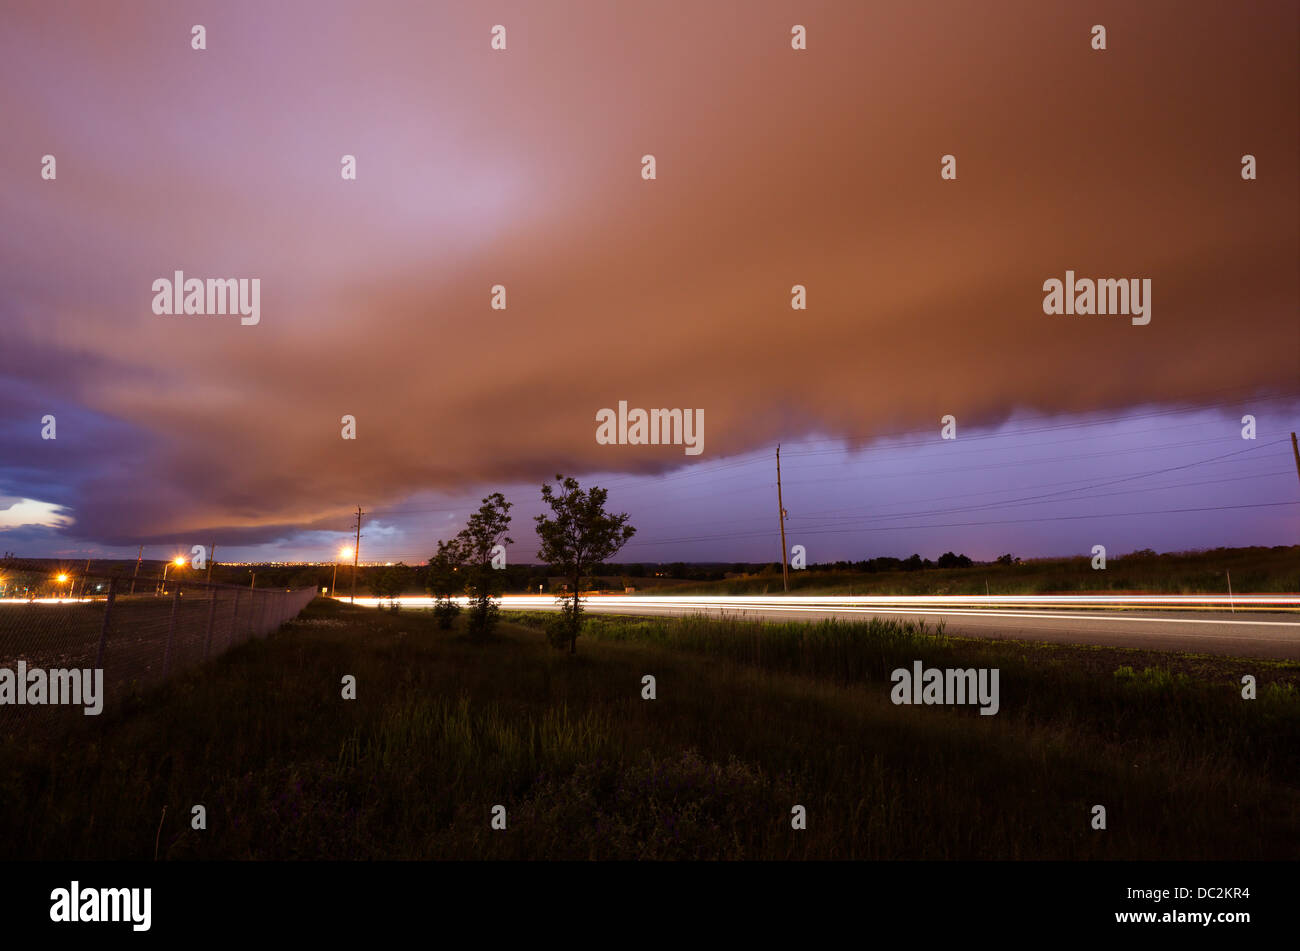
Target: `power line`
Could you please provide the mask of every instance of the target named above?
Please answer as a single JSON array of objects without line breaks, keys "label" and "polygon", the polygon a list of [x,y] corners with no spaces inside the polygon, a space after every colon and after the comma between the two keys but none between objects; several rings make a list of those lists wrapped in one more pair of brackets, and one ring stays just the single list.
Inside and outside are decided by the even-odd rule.
[{"label": "power line", "polygon": [[[1197,466],[1219,464],[1225,460],[1238,457],[1249,452],[1275,445],[1286,440],[1280,439],[1273,441],[1192,462],[1162,468],[1102,482],[1038,496],[1030,496],[1017,499],[1004,499],[972,506],[859,517],[844,516],[851,519],[893,520],[981,510],[996,509],[1022,504],[1039,504],[1053,496],[1058,496],[1066,492],[1080,492],[1190,468]],[[843,529],[838,531],[871,530],[899,530],[922,526],[905,526],[895,525],[878,528],[859,527],[855,529]],[[722,537],[744,537],[753,533],[733,533],[729,536],[725,535],[699,537],[691,540],[717,540]],[[800,530],[809,534],[820,534],[830,530],[813,527]],[[1073,502],[1088,501],[1095,497],[1084,497],[1066,500]],[[1046,517],[1038,520],[1047,521],[1054,519]],[[642,542],[650,545],[654,542]]]},{"label": "power line", "polygon": [[[1081,484],[1090,481],[1086,478],[1080,478],[1055,482],[982,490],[977,492],[954,494],[946,493],[941,496],[922,499],[914,499],[901,502],[887,503],[895,506],[923,502],[940,502],[952,499],[976,497],[1010,492],[1071,486],[1077,488],[1083,488]],[[827,509],[805,513],[805,517],[831,516],[841,512],[851,512],[856,510]],[[1274,474],[1272,473],[1259,473],[1248,476],[1234,477],[1239,479]],[[1170,488],[1182,486],[1184,482],[1170,485]]]},{"label": "power line", "polygon": [[[1077,499],[1070,499],[1062,501],[1082,501],[1135,492],[1158,491],[1254,479],[1289,474],[1289,468],[1225,478],[1172,483],[1099,495],[1092,495]],[[789,516],[793,520],[815,520],[823,518],[835,518],[843,520],[857,519],[896,518],[911,513],[894,513],[870,511],[859,514],[850,514],[856,510],[822,510],[798,516]],[[945,501],[951,499],[972,497],[1014,491],[1010,489],[995,489],[978,492],[911,500],[893,505]],[[713,525],[730,525],[755,522],[757,517],[750,515],[741,518],[701,522],[693,521],[688,524],[693,527]],[[1039,502],[1023,502],[1011,499],[988,502],[988,507],[994,509],[1005,506],[1029,504],[1043,504]],[[1078,491],[1087,488],[1076,484],[1087,480],[1072,480],[1062,483],[1050,483],[1040,487],[1050,487],[1056,485],[1074,485]],[[664,528],[685,527],[681,526],[660,526]]]},{"label": "power line", "polygon": [[[1051,501],[1059,501],[1067,503],[1084,502],[1122,495],[1174,489],[1247,480],[1287,474],[1289,470],[1274,470],[1269,472],[1221,479],[1203,480],[1124,490],[1061,500],[1021,501],[1010,500],[1004,503],[991,504],[984,510],[990,510],[1047,504]],[[889,515],[883,514],[876,516],[846,516],[835,518],[834,522],[865,520],[886,520],[914,516],[908,515]],[[982,508],[953,509],[946,513],[937,511],[929,514],[948,514],[967,511],[980,511]],[[832,522],[824,521],[819,524],[832,524]]]},{"label": "power line", "polygon": [[[822,529],[807,531],[809,535],[839,534],[872,531],[892,531],[1010,524],[1120,517],[1136,517],[1163,514],[1221,511],[1295,505],[1300,507],[1300,501],[1294,500],[1224,506],[1102,513],[1067,516],[1046,516],[1033,518],[944,523],[907,526],[858,527],[843,529]],[[726,538],[736,538],[762,536],[763,531],[683,538],[641,541],[641,545],[679,544],[691,542],[720,540]]]},{"label": "power line", "polygon": [[[1214,438],[1131,448],[1034,459],[1015,460],[1006,462],[942,469],[911,469],[893,473],[873,474],[872,478],[899,478],[935,474],[943,475],[957,472],[984,471],[1089,459],[1106,458],[1134,453],[1142,453],[1222,442],[1221,438]],[[816,484],[859,480],[860,476],[839,478],[802,480],[799,485]]]},{"label": "power line", "polygon": [[[908,469],[896,472],[873,473],[871,479],[911,478],[920,475],[947,475],[962,472],[1018,468],[1067,461],[1102,458],[1135,453],[1145,453],[1194,446],[1221,443],[1223,437],[1211,437],[1204,439],[1076,454],[1067,456],[1015,460],[973,466],[969,465],[924,469]],[[864,477],[859,475],[830,478],[804,479],[799,481],[798,486],[859,481]],[[764,486],[753,486],[746,489],[728,489],[729,494],[758,490]],[[678,494],[675,498],[697,498],[702,496]],[[723,482],[736,477],[728,477],[717,482]],[[702,487],[691,486],[686,491]]]},{"label": "power line", "polygon": [[1151,470],[1099,483],[1037,495],[985,503],[978,505],[945,509],[900,513],[886,517],[892,518],[917,517],[1002,507],[1014,503],[1024,503],[1039,500],[1049,500],[1056,496],[1073,492],[1084,491],[1132,481],[1138,479],[1213,463],[1277,444],[1284,440],[1276,440],[1270,443],[1263,443],[1243,449],[1188,463]]}]

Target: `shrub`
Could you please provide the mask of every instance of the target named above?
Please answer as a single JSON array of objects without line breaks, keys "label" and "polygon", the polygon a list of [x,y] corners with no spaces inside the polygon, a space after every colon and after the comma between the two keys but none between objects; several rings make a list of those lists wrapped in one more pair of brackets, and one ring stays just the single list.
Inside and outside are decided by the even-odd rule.
[{"label": "shrub", "polygon": [[493,629],[498,619],[500,611],[498,603],[489,597],[484,596],[476,599],[471,602],[468,614],[468,630],[472,637],[479,638],[486,637]]},{"label": "shrub", "polygon": [[569,599],[562,599],[560,611],[546,616],[543,627],[549,644],[558,649],[568,648],[573,640],[580,634],[580,630],[575,631],[573,602]]},{"label": "shrub", "polygon": [[461,610],[460,604],[445,596],[440,596],[436,599],[433,611],[437,625],[441,629],[450,629]]}]

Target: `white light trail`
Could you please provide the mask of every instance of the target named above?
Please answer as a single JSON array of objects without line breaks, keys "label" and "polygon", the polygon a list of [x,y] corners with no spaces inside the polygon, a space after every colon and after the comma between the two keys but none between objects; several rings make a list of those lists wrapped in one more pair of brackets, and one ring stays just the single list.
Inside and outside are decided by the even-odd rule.
[{"label": "white light trail", "polygon": [[[800,610],[824,609],[863,610],[891,608],[982,609],[974,613],[990,613],[986,609],[999,608],[1086,607],[1109,608],[1220,609],[1265,608],[1285,610],[1300,608],[1300,594],[1261,594],[1229,596],[1225,595],[1077,595],[915,596],[671,596],[583,595],[584,604],[597,605],[604,609],[629,608],[769,609]],[[555,595],[506,595],[500,599],[502,607],[508,609],[549,609],[556,605]],[[404,595],[397,600],[402,606],[433,607],[434,598]],[[357,598],[357,603],[372,606],[387,603],[389,599]],[[464,606],[469,599],[462,597],[455,599]]]}]

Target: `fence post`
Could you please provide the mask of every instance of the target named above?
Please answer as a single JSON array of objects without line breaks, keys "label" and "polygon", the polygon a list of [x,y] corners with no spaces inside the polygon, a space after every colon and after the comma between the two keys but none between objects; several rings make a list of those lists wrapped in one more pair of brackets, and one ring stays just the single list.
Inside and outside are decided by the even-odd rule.
[{"label": "fence post", "polygon": [[209,658],[216,611],[217,597],[217,588],[210,588],[211,599],[206,628],[204,656],[205,661]]},{"label": "fence post", "polygon": [[165,680],[168,675],[174,635],[179,605],[180,585],[174,587],[172,606],[163,662],[162,676]]},{"label": "fence post", "polygon": [[115,589],[116,579],[110,579],[109,588],[100,634],[95,665],[95,669],[103,669],[103,659],[106,641],[110,627],[110,621],[112,610],[115,600]]},{"label": "fence post", "polygon": [[228,649],[236,643],[235,639],[237,635],[238,627],[238,612],[240,597],[242,591],[242,587],[237,587],[235,591],[232,618],[227,646]]}]

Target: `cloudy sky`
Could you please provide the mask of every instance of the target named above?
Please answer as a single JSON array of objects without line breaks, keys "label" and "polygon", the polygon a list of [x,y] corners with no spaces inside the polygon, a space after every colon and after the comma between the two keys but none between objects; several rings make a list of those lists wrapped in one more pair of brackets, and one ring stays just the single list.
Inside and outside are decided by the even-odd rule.
[{"label": "cloudy sky", "polygon": [[[165,554],[215,539],[219,558],[329,559],[359,505],[369,511],[362,556],[422,561],[482,494],[502,488],[517,503],[516,560],[532,560],[539,482],[561,471],[601,482],[640,530],[629,560],[777,560],[774,448],[780,442],[790,534],[816,560],[956,549],[980,557],[1248,544],[1294,544],[1300,534],[1300,493],[1288,433],[1300,427],[1298,15],[1295,3],[823,3],[755,2],[557,3],[9,3],[0,46],[0,548],[30,555]],[[702,408],[705,451],[597,443],[595,413],[622,400],[633,407]],[[154,315],[152,283],[179,270],[198,278],[260,278],[261,318]],[[1044,280],[1078,277],[1151,279],[1151,320],[1043,314]],[[790,309],[792,285],[807,286],[807,310]],[[1241,179],[1242,155],[1256,156],[1258,180]],[[340,438],[342,415],[357,417],[357,440]],[[942,155],[956,156],[956,181],[940,179]],[[940,440],[942,416],[957,418],[957,440]],[[507,287],[507,309],[489,307],[493,284]],[[790,49],[794,24],[807,27],[807,50]],[[1244,414],[1257,417],[1257,439],[1241,439]],[[1106,26],[1106,50],[1092,49],[1092,25]],[[346,154],[357,156],[357,180],[339,174]],[[506,50],[490,48],[494,25],[506,26]],[[193,25],[206,27],[206,50],[191,49]],[[57,439],[41,439],[44,416],[56,416]],[[641,178],[644,154],[655,155],[657,178]],[[41,178],[44,155],[56,156],[57,178]]]}]

